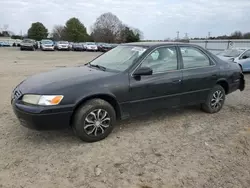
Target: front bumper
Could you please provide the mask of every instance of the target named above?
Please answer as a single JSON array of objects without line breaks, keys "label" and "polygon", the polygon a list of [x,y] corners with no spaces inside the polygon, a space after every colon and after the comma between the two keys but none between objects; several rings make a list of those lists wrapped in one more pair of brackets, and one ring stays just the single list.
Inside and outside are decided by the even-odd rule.
[{"label": "front bumper", "polygon": [[57,49],[58,50],[69,50],[71,48],[67,47],[58,46]]},{"label": "front bumper", "polygon": [[78,51],[83,51],[85,49],[81,47],[74,47],[73,50]]},{"label": "front bumper", "polygon": [[99,49],[97,48],[86,48],[87,51],[97,51]]},{"label": "front bumper", "polygon": [[20,48],[24,50],[33,50],[35,48],[32,46],[21,46]]},{"label": "front bumper", "polygon": [[51,130],[64,129],[69,127],[70,125],[70,120],[73,113],[73,111],[68,107],[58,107],[54,108],[30,105],[23,104],[19,101],[14,101],[14,99],[12,102],[12,106],[13,110],[21,125],[28,128],[38,130]]},{"label": "front bumper", "polygon": [[46,51],[44,50],[50,51],[54,51],[54,46],[50,46],[52,47],[42,47],[42,50]]}]

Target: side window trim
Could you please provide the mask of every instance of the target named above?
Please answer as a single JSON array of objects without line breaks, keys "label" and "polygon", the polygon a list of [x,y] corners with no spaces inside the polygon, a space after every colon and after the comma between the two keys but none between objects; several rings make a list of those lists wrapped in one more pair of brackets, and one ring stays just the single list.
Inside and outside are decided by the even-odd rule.
[{"label": "side window trim", "polygon": [[[206,53],[198,47],[194,46],[184,45],[178,45],[178,48],[180,49],[178,49],[181,61],[181,68],[179,69],[183,70],[196,69],[198,69],[203,68],[216,66],[216,64],[213,59],[210,58],[207,53]],[[208,58],[209,62],[210,65],[208,66],[197,67],[189,68],[184,68],[183,55],[182,57],[181,49],[182,47],[186,48],[185,47],[193,48],[200,52],[205,56]]]},{"label": "side window trim", "polygon": [[181,57],[179,56],[178,49],[177,45],[167,45],[165,46],[160,46],[153,49],[146,55],[132,71],[130,75],[133,77],[134,72],[139,68],[140,68],[143,63],[148,57],[149,56],[156,50],[162,48],[175,48],[176,52],[177,60],[177,69],[175,70],[169,70],[161,72],[158,72],[152,75],[154,75],[161,74],[169,72],[180,71],[181,69]]}]

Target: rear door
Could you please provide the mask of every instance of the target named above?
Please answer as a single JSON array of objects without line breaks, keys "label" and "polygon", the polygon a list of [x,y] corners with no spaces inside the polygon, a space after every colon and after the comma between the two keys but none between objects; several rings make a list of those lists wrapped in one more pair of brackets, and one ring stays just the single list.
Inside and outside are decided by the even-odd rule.
[{"label": "rear door", "polygon": [[211,88],[214,87],[219,76],[219,68],[213,60],[207,55],[205,51],[198,47],[189,45],[179,45],[179,50],[181,57],[181,68],[183,77],[182,90],[182,95],[181,102],[183,105],[203,102],[206,98]]}]

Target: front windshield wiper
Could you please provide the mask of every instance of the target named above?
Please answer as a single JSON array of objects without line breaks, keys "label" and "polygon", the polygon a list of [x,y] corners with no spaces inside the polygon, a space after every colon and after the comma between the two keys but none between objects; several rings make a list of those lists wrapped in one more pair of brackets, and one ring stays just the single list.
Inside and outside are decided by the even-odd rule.
[{"label": "front windshield wiper", "polygon": [[90,64],[89,62],[89,66],[94,67],[95,67],[104,71],[106,70],[106,67],[100,65],[94,64]]}]

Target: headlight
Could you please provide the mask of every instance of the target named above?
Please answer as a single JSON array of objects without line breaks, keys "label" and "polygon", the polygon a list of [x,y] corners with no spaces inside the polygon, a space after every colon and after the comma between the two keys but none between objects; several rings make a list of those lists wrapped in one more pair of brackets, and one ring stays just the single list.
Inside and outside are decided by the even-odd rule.
[{"label": "headlight", "polygon": [[27,94],[22,97],[22,101],[26,103],[38,105],[42,105],[46,106],[53,105],[58,105],[61,101],[63,98],[63,96],[61,95],[37,95]]}]

